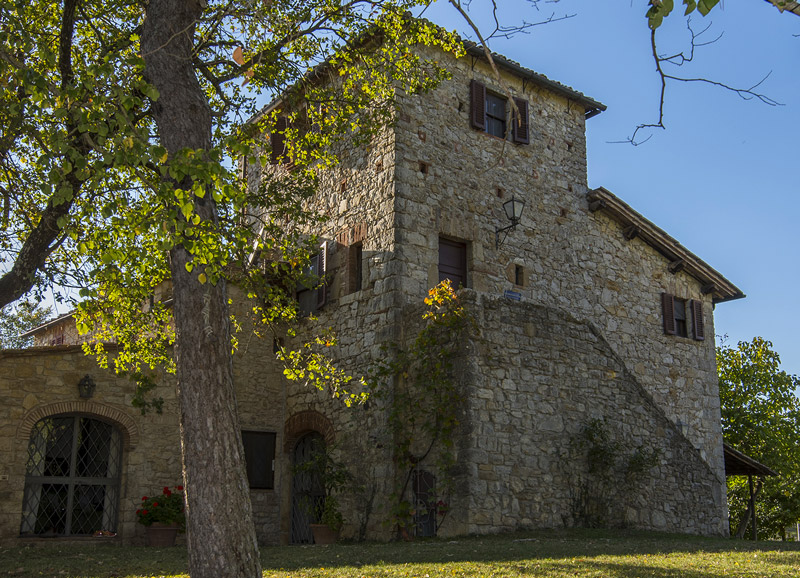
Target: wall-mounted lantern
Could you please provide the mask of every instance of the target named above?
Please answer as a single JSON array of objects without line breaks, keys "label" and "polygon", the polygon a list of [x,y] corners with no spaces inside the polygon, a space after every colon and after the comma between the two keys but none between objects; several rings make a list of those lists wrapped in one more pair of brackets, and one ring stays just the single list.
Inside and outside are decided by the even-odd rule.
[{"label": "wall-mounted lantern", "polygon": [[[525,202],[512,196],[512,198],[503,204],[503,208],[507,217],[511,222],[511,224],[502,228],[496,228],[496,249],[505,241],[509,231],[514,230],[519,223],[524,208]],[[500,233],[505,232],[502,241],[500,239]]]},{"label": "wall-mounted lantern", "polygon": [[79,381],[78,385],[78,389],[80,397],[85,399],[92,398],[96,385],[94,381],[91,376],[87,374]]}]

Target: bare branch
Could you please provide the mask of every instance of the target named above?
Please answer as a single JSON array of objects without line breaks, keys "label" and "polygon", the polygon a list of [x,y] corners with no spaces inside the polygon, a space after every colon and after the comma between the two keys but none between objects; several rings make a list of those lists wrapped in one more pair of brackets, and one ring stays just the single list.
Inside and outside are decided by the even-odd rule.
[{"label": "bare branch", "polygon": [[695,78],[679,76],[665,72],[662,64],[667,63],[678,67],[693,60],[695,48],[711,44],[720,39],[721,35],[712,41],[700,43],[696,40],[710,28],[707,27],[697,34],[692,30],[691,25],[687,22],[691,35],[690,49],[688,55],[682,52],[668,56],[658,55],[656,40],[656,30],[651,30],[651,52],[660,81],[658,116],[657,122],[638,124],[632,134],[624,140],[609,142],[616,143],[624,143],[636,146],[641,145],[651,138],[652,134],[643,140],[638,140],[639,133],[648,129],[665,129],[664,118],[664,112],[667,81],[708,84],[734,93],[745,100],[755,99],[770,106],[783,106],[783,104],[768,96],[755,90],[772,74],[768,72],[764,77],[752,86],[745,88],[736,87],[722,82],[700,77]]}]

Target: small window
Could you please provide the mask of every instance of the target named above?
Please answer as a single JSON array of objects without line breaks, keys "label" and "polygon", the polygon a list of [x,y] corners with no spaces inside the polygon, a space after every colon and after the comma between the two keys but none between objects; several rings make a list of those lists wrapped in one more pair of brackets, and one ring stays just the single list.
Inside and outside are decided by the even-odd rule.
[{"label": "small window", "polygon": [[277,164],[282,162],[286,162],[287,147],[286,145],[285,132],[288,128],[288,119],[284,116],[279,116],[276,121],[276,124],[274,130],[270,135],[271,161],[272,164]]},{"label": "small window", "polygon": [[298,303],[298,308],[302,315],[308,316],[313,314],[327,303],[327,288],[325,282],[325,275],[327,271],[327,253],[328,243],[324,242],[320,247],[320,251],[310,257],[309,261],[296,288],[296,296]]},{"label": "small window", "polygon": [[514,272],[514,284],[518,286],[524,286],[524,267],[520,265],[515,265]]},{"label": "small window", "polygon": [[486,132],[491,135],[501,138],[505,138],[506,132],[506,99],[491,93],[487,93],[486,98]]},{"label": "small window", "polygon": [[687,329],[686,306],[686,300],[675,298],[673,297],[675,327],[676,335],[683,337],[687,337],[688,335]]},{"label": "small window", "polygon": [[454,289],[461,287],[467,287],[467,247],[466,243],[440,238],[439,241],[439,282],[449,278]]},{"label": "small window", "polygon": [[514,112],[511,116],[512,128],[510,135],[512,142],[519,144],[529,144],[529,108],[527,100],[520,98],[514,97],[514,107],[510,107],[508,100],[505,96],[487,91],[486,86],[478,81],[472,80],[470,86],[471,107],[470,109],[471,127],[505,140],[507,134],[508,108]]},{"label": "small window", "polygon": [[352,245],[348,249],[347,263],[348,277],[348,293],[356,292],[362,290],[363,264],[363,243],[357,243]]},{"label": "small window", "polygon": [[692,338],[699,341],[704,340],[704,324],[702,308],[702,302],[695,300],[686,300],[667,293],[662,293],[662,307],[664,330],[665,334],[685,337],[689,337],[689,319],[691,316],[691,330]]},{"label": "small window", "polygon": [[274,489],[274,481],[275,447],[276,434],[271,432],[247,431],[242,431],[242,438],[244,449],[248,481],[250,489]]}]

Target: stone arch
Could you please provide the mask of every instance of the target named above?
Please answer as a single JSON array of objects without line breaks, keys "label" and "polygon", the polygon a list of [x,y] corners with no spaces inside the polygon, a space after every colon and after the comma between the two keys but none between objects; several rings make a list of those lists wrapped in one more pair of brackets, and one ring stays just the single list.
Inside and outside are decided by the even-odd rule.
[{"label": "stone arch", "polygon": [[76,400],[48,404],[37,407],[29,411],[23,418],[17,432],[17,439],[25,441],[29,440],[33,426],[40,420],[50,416],[62,414],[84,414],[112,422],[119,427],[123,437],[123,449],[129,450],[135,447],[139,442],[139,430],[134,420],[127,414],[113,407],[90,401]]},{"label": "stone arch", "polygon": [[291,416],[286,422],[284,430],[284,452],[288,453],[292,452],[299,439],[305,434],[314,431],[320,433],[324,438],[326,445],[330,446],[335,439],[335,433],[334,428],[329,419],[319,412],[312,410],[305,410]]}]

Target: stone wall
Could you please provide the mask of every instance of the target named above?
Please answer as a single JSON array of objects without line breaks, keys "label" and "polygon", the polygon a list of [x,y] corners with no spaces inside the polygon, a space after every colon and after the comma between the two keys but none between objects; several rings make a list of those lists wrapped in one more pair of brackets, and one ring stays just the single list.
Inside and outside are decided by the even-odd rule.
[{"label": "stone wall", "polygon": [[[576,319],[568,310],[476,294],[467,290],[460,296],[482,330],[474,341],[467,397],[469,406],[466,434],[461,440],[458,460],[463,467],[459,482],[462,494],[453,503],[455,511],[464,508],[469,532],[481,533],[525,527],[560,527],[578,525],[598,525],[717,535],[726,533],[724,489],[718,477],[611,348],[594,324]],[[588,459],[591,443],[583,441],[582,432],[593,424],[603,429],[614,448],[602,454],[610,467],[591,470]]]},{"label": "stone wall", "polygon": [[[329,300],[316,321],[305,321],[309,333],[333,326],[341,342],[329,352],[352,373],[362,375],[382,353],[379,345],[413,335],[410,313],[438,280],[438,246],[440,236],[468,242],[468,285],[483,295],[478,309],[509,288],[521,294],[523,302],[514,315],[521,320],[528,314],[549,319],[549,347],[562,358],[555,364],[540,346],[524,345],[526,362],[512,378],[490,363],[491,356],[476,355],[469,399],[473,424],[497,424],[503,436],[476,429],[466,436],[464,467],[472,467],[443,532],[482,532],[528,525],[561,526],[580,523],[573,496],[586,473],[559,464],[561,449],[594,414],[580,397],[593,398],[615,387],[621,391],[597,413],[626,440],[652,438],[662,460],[638,495],[632,491],[608,524],[715,534],[724,533],[726,510],[713,340],[700,341],[663,335],[660,293],[704,301],[706,335],[714,335],[710,296],[702,294],[699,281],[683,273],[669,274],[666,259],[640,240],[625,240],[618,226],[603,214],[588,212],[584,109],[573,101],[503,72],[503,80],[513,93],[530,101],[531,145],[515,145],[469,128],[469,80],[474,78],[503,93],[486,64],[466,58],[446,63],[454,77],[427,96],[402,97],[394,130],[376,138],[369,148],[349,150],[341,165],[325,174],[314,204],[331,218],[318,233],[331,243],[328,274]],[[372,487],[376,496],[368,526],[371,537],[389,537],[379,523],[385,516],[394,473],[384,407],[372,400],[368,409],[344,409],[340,403],[290,383],[287,393],[287,417],[312,410],[330,421],[343,456],[351,456],[355,471],[370,470],[363,487]],[[527,202],[522,222],[497,249],[494,230],[507,224],[501,205],[513,195]],[[549,437],[530,455],[517,455],[513,435],[533,435],[533,431],[508,429],[522,420],[542,424]],[[364,268],[362,290],[351,293],[351,246],[363,241]],[[498,348],[516,345],[514,331],[490,323],[483,335]],[[365,496],[356,492],[343,499],[353,513],[344,535],[356,536]],[[506,397],[505,386],[532,390],[524,409],[488,401]],[[566,368],[595,376],[614,375],[587,385]],[[514,284],[514,266],[523,267],[523,284]],[[488,479],[479,478],[478,470],[495,482],[487,501]],[[548,488],[540,494],[527,477]],[[284,496],[284,530],[290,504]],[[651,500],[663,502],[663,508],[650,508]],[[479,444],[496,444],[490,454]],[[290,477],[289,453],[284,470]],[[618,423],[611,417],[631,415]]]},{"label": "stone wall", "polygon": [[[531,145],[515,145],[469,127],[469,82],[473,77],[500,93],[505,92],[486,65],[465,57],[449,66],[454,76],[429,95],[403,99],[396,131],[397,153],[397,267],[406,303],[421,300],[428,288],[437,282],[438,242],[441,236],[468,242],[468,285],[479,291],[501,296],[506,289],[519,292],[524,300],[569,310],[577,318],[590,321],[602,332],[612,348],[673,422],[689,426],[686,435],[722,480],[723,474],[719,406],[713,338],[702,341],[664,335],[661,314],[661,292],[704,302],[706,335],[714,336],[711,296],[702,294],[699,281],[683,273],[669,274],[667,260],[639,239],[625,240],[618,226],[601,213],[590,213],[585,197],[587,191],[584,108],[548,91],[503,72],[503,81],[512,93],[530,101]],[[495,230],[508,224],[501,205],[513,195],[527,202],[520,225],[496,249]],[[524,284],[515,286],[513,273],[515,264],[523,268]],[[427,175],[419,171],[420,160],[428,165]]]},{"label": "stone wall", "polygon": [[[136,523],[135,513],[142,496],[160,492],[163,487],[181,485],[180,445],[174,383],[170,378],[162,380],[153,394],[164,399],[164,412],[160,415],[153,413],[143,416],[130,404],[135,388],[133,383],[99,368],[94,359],[85,357],[78,346],[59,346],[18,351],[0,351],[0,436],[0,475],[7,475],[9,479],[0,481],[0,540],[7,541],[19,537],[30,431],[37,421],[47,416],[68,413],[84,414],[113,424],[120,429],[123,437],[123,449],[118,527],[118,534],[127,541],[142,541],[145,528]],[[93,397],[87,400],[79,398],[77,384],[87,374],[93,377],[96,387]]]}]

